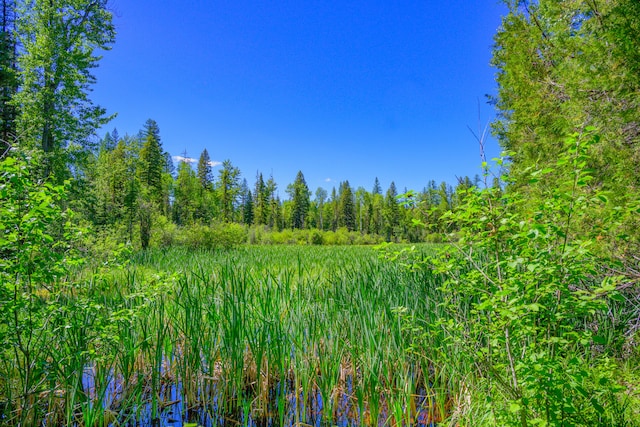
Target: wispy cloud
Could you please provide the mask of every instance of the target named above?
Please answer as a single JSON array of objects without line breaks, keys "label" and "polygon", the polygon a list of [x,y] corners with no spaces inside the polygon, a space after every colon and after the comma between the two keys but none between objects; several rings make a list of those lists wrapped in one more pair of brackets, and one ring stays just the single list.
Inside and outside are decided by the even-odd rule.
[{"label": "wispy cloud", "polygon": [[[191,164],[195,164],[198,160],[194,158],[186,157],[178,155],[174,156],[172,156],[173,160],[179,162],[183,162]],[[213,161],[211,160],[207,163],[212,167],[216,167],[222,165],[222,162],[218,161]]]},{"label": "wispy cloud", "polygon": [[328,183],[328,182],[332,182],[332,179],[330,178],[326,178],[324,181]]},{"label": "wispy cloud", "polygon": [[190,163],[195,163],[196,161],[196,159],[182,156],[173,156],[173,159],[176,161]]}]

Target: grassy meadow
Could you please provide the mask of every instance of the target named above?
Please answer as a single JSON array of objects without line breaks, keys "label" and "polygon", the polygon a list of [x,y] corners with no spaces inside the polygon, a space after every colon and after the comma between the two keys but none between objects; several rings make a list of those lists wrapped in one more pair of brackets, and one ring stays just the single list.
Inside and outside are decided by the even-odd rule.
[{"label": "grassy meadow", "polygon": [[[25,306],[45,327],[18,337],[20,351],[3,350],[0,383],[0,425],[159,425],[163,426],[270,425],[428,425],[468,411],[466,386],[448,383],[447,369],[455,369],[455,357],[438,332],[426,328],[444,313],[439,312],[441,277],[427,269],[410,269],[397,262],[388,262],[372,247],[259,246],[220,251],[153,250],[135,255],[125,268],[111,269],[108,264],[78,273],[55,289],[41,289]],[[432,246],[420,246],[416,256],[429,255],[437,249]]]}]

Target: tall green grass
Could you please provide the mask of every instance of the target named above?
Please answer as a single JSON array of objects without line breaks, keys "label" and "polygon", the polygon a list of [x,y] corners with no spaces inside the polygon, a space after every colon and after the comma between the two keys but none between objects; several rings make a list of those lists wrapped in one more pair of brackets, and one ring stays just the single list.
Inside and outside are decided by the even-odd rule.
[{"label": "tall green grass", "polygon": [[[428,324],[441,314],[440,277],[426,269],[413,271],[381,259],[375,249],[362,247],[245,247],[229,251],[194,252],[178,249],[138,253],[127,268],[86,270],[69,280],[79,284],[53,296],[42,296],[42,304],[56,306],[58,323],[47,323],[56,337],[42,353],[42,372],[38,392],[41,397],[27,408],[34,423],[77,425],[117,425],[131,422],[174,419],[214,425],[225,421],[246,425],[270,421],[278,425],[330,423],[343,418],[355,425],[410,425],[435,421],[455,411],[460,385],[447,383],[446,367],[455,362],[455,346],[450,346],[440,331],[427,331]],[[2,425],[26,422],[22,411],[27,409],[16,388],[19,373],[11,362],[2,364]],[[12,358],[12,352],[4,351],[3,357]],[[426,245],[419,250],[434,251]]]}]

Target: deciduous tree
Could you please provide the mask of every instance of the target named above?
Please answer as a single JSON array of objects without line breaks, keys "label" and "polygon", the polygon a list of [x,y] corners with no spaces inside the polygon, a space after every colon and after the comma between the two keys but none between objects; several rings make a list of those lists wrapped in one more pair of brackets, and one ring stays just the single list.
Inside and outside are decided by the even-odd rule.
[{"label": "deciduous tree", "polygon": [[109,120],[103,108],[93,105],[88,95],[91,85],[95,80],[90,70],[96,67],[99,59],[95,52],[109,49],[116,36],[111,15],[106,6],[107,0],[33,0],[19,2],[17,28],[20,49],[18,53],[19,77],[20,90],[13,96],[12,105],[18,109],[17,132],[25,139],[24,148],[35,148],[44,155],[45,162],[44,175],[54,174],[59,182],[67,173],[67,163],[71,152],[86,148],[95,130]]}]

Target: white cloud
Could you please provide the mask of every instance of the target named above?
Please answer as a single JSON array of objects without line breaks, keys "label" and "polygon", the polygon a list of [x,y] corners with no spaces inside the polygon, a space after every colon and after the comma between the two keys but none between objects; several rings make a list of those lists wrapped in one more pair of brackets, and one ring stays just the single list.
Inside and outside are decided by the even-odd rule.
[{"label": "white cloud", "polygon": [[[177,162],[183,162],[193,164],[197,163],[198,160],[194,158],[186,157],[178,155],[174,156],[172,156],[173,160]],[[214,167],[222,165],[222,162],[218,161],[212,161],[210,160],[208,164],[210,165],[208,166]]]},{"label": "white cloud", "polygon": [[332,179],[330,178],[326,178],[324,181],[328,183],[328,182],[332,182]]},{"label": "white cloud", "polygon": [[184,162],[189,163],[195,163],[196,161],[196,159],[187,157],[179,156],[173,156],[173,159],[176,161]]}]

